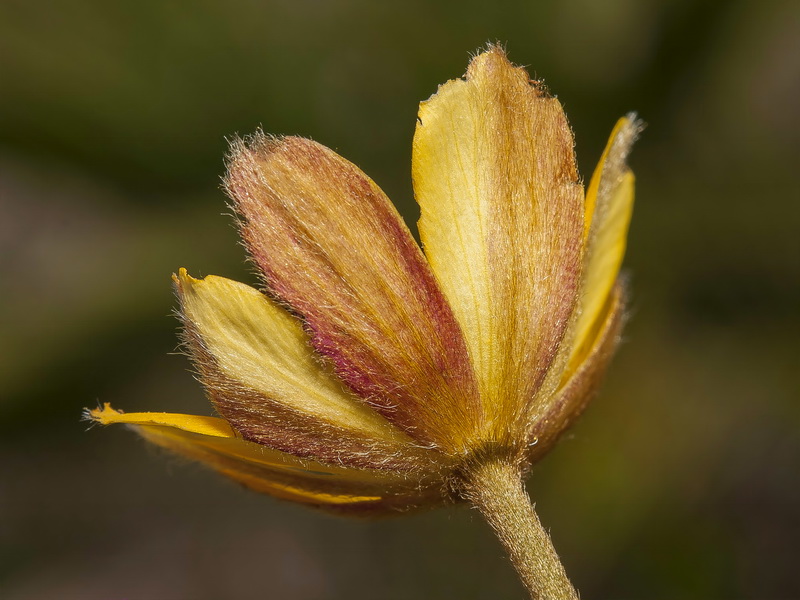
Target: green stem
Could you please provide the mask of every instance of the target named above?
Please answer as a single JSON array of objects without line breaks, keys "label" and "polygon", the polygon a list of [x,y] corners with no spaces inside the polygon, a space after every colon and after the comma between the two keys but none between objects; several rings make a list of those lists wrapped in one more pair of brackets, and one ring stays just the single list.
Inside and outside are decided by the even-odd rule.
[{"label": "green stem", "polygon": [[578,595],[568,578],[549,537],[548,533],[544,530],[527,493],[519,470],[510,464],[502,462],[490,462],[477,465],[469,471],[465,478],[464,496],[478,508],[494,530],[508,554],[522,581],[534,600],[578,600]]}]

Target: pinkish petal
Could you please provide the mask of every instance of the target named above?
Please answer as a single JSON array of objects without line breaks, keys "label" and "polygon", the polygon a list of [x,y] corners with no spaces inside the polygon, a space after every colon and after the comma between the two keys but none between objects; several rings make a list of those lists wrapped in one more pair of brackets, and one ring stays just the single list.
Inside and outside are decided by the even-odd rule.
[{"label": "pinkish petal", "polygon": [[242,218],[241,231],[253,258],[264,274],[269,292],[285,303],[304,320],[315,348],[332,364],[338,377],[383,415],[421,443],[437,446],[447,453],[461,452],[480,421],[481,411],[464,337],[424,258],[398,213],[377,185],[352,164],[318,143],[299,138],[271,139],[259,133],[248,140],[234,142],[225,186]]}]

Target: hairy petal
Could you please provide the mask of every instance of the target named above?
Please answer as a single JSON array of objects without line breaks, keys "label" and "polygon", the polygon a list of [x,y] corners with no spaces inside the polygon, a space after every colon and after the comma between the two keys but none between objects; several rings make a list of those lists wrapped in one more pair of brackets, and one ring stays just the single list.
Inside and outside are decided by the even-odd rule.
[{"label": "hairy petal", "polygon": [[304,321],[315,349],[331,363],[337,376],[378,411],[420,443],[453,454],[462,452],[481,417],[477,392],[462,333],[421,252],[399,215],[380,189],[361,170],[323,146],[301,138],[270,139],[258,133],[246,142],[234,142],[225,186],[241,217],[242,234],[253,257],[265,276],[269,292],[290,306]]},{"label": "hairy petal", "polygon": [[542,387],[556,356],[576,301],[583,245],[583,193],[576,170],[571,131],[558,101],[548,96],[538,82],[531,82],[524,69],[512,66],[501,49],[494,46],[471,61],[465,79],[446,82],[431,99],[421,104],[414,142],[412,167],[415,193],[421,208],[420,233],[427,256],[463,330],[479,383],[489,438],[500,438],[520,429],[515,424],[526,418],[530,407],[545,400],[548,392]]},{"label": "hairy petal", "polygon": [[533,463],[549,451],[563,432],[574,423],[598,389],[619,340],[624,318],[624,286],[618,282],[609,297],[607,304],[604,308],[602,322],[583,361],[564,384],[560,390],[540,412],[531,417],[531,425],[528,432],[529,458]]},{"label": "hairy petal", "polygon": [[104,408],[90,411],[89,418],[102,424],[126,424],[149,441],[176,454],[199,462],[254,490],[283,499],[296,501],[332,511],[359,514],[389,512],[440,503],[445,499],[437,472],[416,478],[405,474],[376,470],[348,468],[300,458],[241,439],[223,419],[170,413],[121,413],[106,404]]},{"label": "hairy petal", "polygon": [[631,113],[617,122],[587,189],[585,224],[584,234],[587,240],[587,248],[582,286],[582,295],[573,334],[571,355],[565,377],[571,375],[591,349],[599,329],[603,325],[604,311],[618,275],[625,252],[628,229],[633,209],[634,195],[634,176],[626,162],[628,154],[642,127],[641,122]]},{"label": "hairy petal", "polygon": [[260,292],[244,284],[220,277],[209,276],[202,280],[194,279],[182,269],[175,280],[185,327],[185,337],[201,379],[216,409],[246,439],[299,456],[358,466],[411,469],[434,452],[422,450],[403,432],[390,423],[339,382],[317,357],[299,320]]}]

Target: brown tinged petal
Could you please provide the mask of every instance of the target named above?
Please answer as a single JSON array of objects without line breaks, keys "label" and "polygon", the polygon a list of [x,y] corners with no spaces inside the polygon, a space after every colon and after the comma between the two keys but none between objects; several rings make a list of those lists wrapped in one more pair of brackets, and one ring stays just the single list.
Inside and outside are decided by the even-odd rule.
[{"label": "brown tinged petal", "polygon": [[337,376],[385,417],[423,445],[434,446],[451,455],[465,452],[482,415],[464,337],[422,254],[396,210],[375,183],[352,164],[317,143],[301,138],[272,139],[259,133],[247,140],[233,143],[225,185],[241,218],[241,232],[255,261],[263,273],[270,293],[289,305],[303,320],[316,350],[331,363]]},{"label": "brown tinged petal", "polygon": [[551,376],[555,383],[542,390],[574,310],[580,278],[583,243],[583,192],[576,169],[572,135],[559,101],[549,96],[538,82],[532,82],[524,69],[512,66],[501,48],[494,46],[471,61],[465,79],[450,81],[420,107],[412,160],[414,190],[422,211],[419,226],[425,252],[465,334],[487,417],[487,438],[518,443],[531,406],[545,402],[561,375]]},{"label": "brown tinged petal", "polygon": [[592,348],[592,342],[603,322],[604,311],[617,279],[626,248],[627,235],[634,202],[634,176],[627,164],[627,157],[643,125],[633,113],[618,120],[611,134],[606,147],[594,172],[587,190],[584,236],[587,242],[581,298],[571,341],[572,346],[569,365],[563,377],[568,377],[575,371]]},{"label": "brown tinged petal", "polygon": [[579,366],[547,405],[537,414],[532,415],[531,426],[528,433],[528,458],[531,463],[536,462],[550,450],[563,432],[570,427],[583,411],[598,389],[619,341],[625,314],[625,292],[624,285],[618,281],[612,292],[604,309],[601,324],[588,347],[587,354]]},{"label": "brown tinged petal", "polygon": [[240,456],[230,456],[218,443],[214,446],[195,439],[197,435],[176,432],[165,428],[141,427],[139,433],[147,440],[180,455],[200,462],[255,491],[337,512],[349,508],[348,512],[367,514],[389,513],[442,503],[446,499],[441,481],[428,474],[425,479],[383,471],[349,468],[332,471],[330,465],[315,461],[293,469],[279,468],[257,461],[242,460]]},{"label": "brown tinged petal", "polygon": [[404,471],[436,468],[431,462],[445,458],[435,451],[421,449],[403,432],[384,419],[362,400],[347,389],[320,363],[300,322],[259,291],[241,283],[215,276],[200,280],[190,277],[183,268],[175,278],[185,330],[184,336],[201,380],[216,409],[245,439],[298,456],[336,464]]},{"label": "brown tinged petal", "polygon": [[580,298],[556,361],[562,368],[554,370],[554,375],[560,373],[560,382],[550,377],[549,384],[557,383],[547,401],[531,407],[529,420],[536,432],[531,436],[537,441],[531,456],[540,458],[580,414],[595,393],[616,345],[617,333],[609,338],[612,326],[621,329],[624,300],[624,287],[619,281],[619,273],[625,251],[628,228],[632,214],[634,195],[634,176],[625,159],[643,126],[633,113],[618,120],[591,179],[585,200],[584,237],[586,244],[580,288]]},{"label": "brown tinged petal", "polygon": [[295,501],[333,512],[360,515],[390,514],[418,507],[440,504],[448,499],[439,479],[433,472],[420,477],[382,470],[345,468],[312,460],[307,460],[239,438],[226,422],[220,418],[164,413],[124,413],[114,410],[108,404],[103,408],[90,411],[89,418],[102,424],[125,423],[150,442],[180,456],[197,461],[250,488],[283,499]]}]

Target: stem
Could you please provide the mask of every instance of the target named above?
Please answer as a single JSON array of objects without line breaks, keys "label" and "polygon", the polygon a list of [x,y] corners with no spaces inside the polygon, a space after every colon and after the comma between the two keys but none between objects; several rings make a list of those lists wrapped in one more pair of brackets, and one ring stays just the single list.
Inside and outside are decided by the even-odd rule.
[{"label": "stem", "polygon": [[526,491],[519,470],[510,464],[503,462],[490,462],[476,465],[468,472],[465,481],[464,496],[478,508],[494,530],[508,554],[523,583],[528,590],[533,600],[578,600],[578,594],[570,582],[547,533],[542,526]]}]

